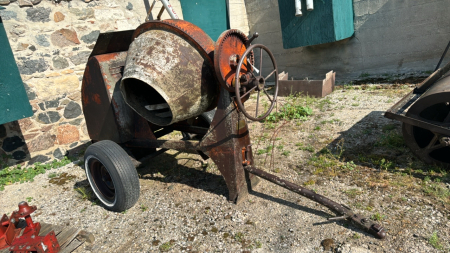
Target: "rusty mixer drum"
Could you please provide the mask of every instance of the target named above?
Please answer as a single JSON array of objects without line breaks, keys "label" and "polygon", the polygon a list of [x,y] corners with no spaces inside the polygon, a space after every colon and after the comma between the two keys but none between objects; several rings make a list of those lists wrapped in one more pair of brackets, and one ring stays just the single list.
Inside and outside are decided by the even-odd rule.
[{"label": "rusty mixer drum", "polygon": [[216,79],[212,60],[209,54],[214,50],[214,43],[206,33],[196,26],[183,20],[167,20],[159,22],[148,22],[138,27],[133,36],[134,40],[130,46],[121,84],[121,89],[125,102],[146,120],[156,125],[165,126],[197,116],[206,111],[213,109],[217,102],[219,85]]}]

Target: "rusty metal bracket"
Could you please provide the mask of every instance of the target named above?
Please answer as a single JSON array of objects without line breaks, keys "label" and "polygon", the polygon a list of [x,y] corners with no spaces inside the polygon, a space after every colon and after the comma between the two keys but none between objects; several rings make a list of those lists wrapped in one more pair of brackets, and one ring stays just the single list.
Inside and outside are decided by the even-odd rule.
[{"label": "rusty metal bracket", "polygon": [[309,199],[327,207],[327,208],[341,216],[339,217],[332,218],[329,220],[336,220],[345,219],[349,220],[363,228],[367,231],[375,236],[380,239],[385,239],[386,233],[382,227],[378,224],[373,222],[369,219],[363,217],[357,214],[356,214],[347,207],[321,195],[314,192],[308,189],[297,185],[282,179],[276,176],[251,166],[244,166],[244,170],[245,170],[266,180],[276,184],[284,188],[299,194]]}]

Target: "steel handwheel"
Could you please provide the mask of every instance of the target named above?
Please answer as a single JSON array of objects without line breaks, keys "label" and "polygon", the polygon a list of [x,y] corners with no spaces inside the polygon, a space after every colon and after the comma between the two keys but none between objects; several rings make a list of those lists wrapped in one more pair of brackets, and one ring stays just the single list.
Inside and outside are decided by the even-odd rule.
[{"label": "steel handwheel", "polygon": [[[260,44],[256,44],[247,48],[247,49],[241,57],[236,70],[235,79],[235,87],[236,101],[240,111],[248,118],[255,121],[261,121],[269,115],[275,105],[278,91],[278,72],[276,62],[272,53],[266,46]],[[257,92],[255,115],[253,116],[248,113],[243,103],[252,92]],[[263,66],[263,51],[265,51],[269,57],[272,63],[272,69],[267,76],[263,76],[262,70]],[[254,67],[249,71],[246,71],[246,65],[250,62],[248,58],[253,50],[255,59],[259,54],[259,69]],[[258,111],[260,100],[260,96],[266,96],[270,102],[269,103],[267,111],[262,113]],[[268,93],[267,80],[272,77],[273,75],[275,84],[273,87],[274,92],[272,96]],[[245,84],[241,82],[242,78],[246,79]],[[254,72],[258,73],[255,76]]]}]

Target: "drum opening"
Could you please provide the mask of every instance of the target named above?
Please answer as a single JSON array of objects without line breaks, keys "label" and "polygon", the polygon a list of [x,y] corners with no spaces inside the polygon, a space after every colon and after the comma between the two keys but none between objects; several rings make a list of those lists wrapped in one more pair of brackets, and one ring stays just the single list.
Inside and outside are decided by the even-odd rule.
[{"label": "drum opening", "polygon": [[164,126],[169,125],[172,121],[173,116],[170,107],[167,102],[156,90],[146,83],[138,79],[132,78],[127,78],[122,81],[121,91],[125,100],[128,105],[132,108],[140,115],[146,119],[150,122],[157,125]]}]

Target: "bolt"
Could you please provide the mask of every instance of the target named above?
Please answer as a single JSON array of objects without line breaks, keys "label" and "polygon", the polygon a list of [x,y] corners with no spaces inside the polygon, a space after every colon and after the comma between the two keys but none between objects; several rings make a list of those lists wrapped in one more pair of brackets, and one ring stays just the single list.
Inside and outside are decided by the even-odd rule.
[{"label": "bolt", "polygon": [[11,220],[11,223],[15,223],[16,221],[13,217]]},{"label": "bolt", "polygon": [[30,249],[30,246],[27,246],[26,249]]},{"label": "bolt", "polygon": [[35,237],[35,235],[32,235],[31,238],[34,239]]}]

